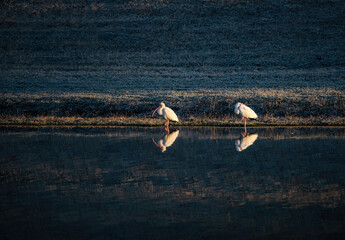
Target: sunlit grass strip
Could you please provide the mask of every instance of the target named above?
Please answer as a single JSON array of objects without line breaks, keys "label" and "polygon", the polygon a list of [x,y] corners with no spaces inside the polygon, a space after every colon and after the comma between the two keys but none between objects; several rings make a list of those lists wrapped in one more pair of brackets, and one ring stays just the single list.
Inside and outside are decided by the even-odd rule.
[{"label": "sunlit grass strip", "polygon": [[[35,126],[63,126],[67,125],[76,126],[162,126],[165,120],[154,118],[124,117],[119,116],[107,117],[95,117],[91,118],[73,117],[38,116],[34,117],[19,116],[6,116],[4,117],[0,117],[0,125],[12,125]],[[329,118],[313,117],[304,118],[298,117],[290,117],[286,118],[280,117],[264,117],[258,121],[249,121],[246,126],[345,126],[345,117],[327,117]],[[221,119],[194,117],[187,119],[183,119],[178,123],[170,123],[174,126],[230,126],[234,127],[243,126],[243,122],[239,119],[234,117],[231,118]]]}]

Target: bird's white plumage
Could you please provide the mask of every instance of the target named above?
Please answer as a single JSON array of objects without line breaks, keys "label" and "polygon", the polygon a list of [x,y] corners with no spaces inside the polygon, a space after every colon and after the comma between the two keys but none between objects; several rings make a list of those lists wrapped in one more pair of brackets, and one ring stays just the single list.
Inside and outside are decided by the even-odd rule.
[{"label": "bird's white plumage", "polygon": [[173,110],[168,107],[163,107],[165,108],[162,108],[163,117],[167,120],[172,121],[179,122],[179,120],[177,116]]},{"label": "bird's white plumage", "polygon": [[235,106],[234,112],[238,115],[240,115],[245,118],[256,119],[258,117],[256,113],[249,107],[241,103],[237,103]]},{"label": "bird's white plumage", "polygon": [[247,136],[239,139],[235,141],[236,150],[239,152],[243,151],[244,150],[250,146],[255,142],[258,137],[258,134],[256,133],[248,135]]},{"label": "bird's white plumage", "polygon": [[156,110],[157,111],[159,115],[163,116],[166,120],[171,121],[179,122],[179,120],[177,116],[174,111],[170,108],[165,106],[166,105],[162,102],[159,107],[155,110],[153,114],[154,114]]},{"label": "bird's white plumage", "polygon": [[165,126],[165,130],[169,133],[169,121],[179,122],[179,120],[177,116],[173,110],[165,106],[166,105],[162,102],[154,111],[152,114],[152,116],[154,115],[157,110],[158,112],[158,114],[162,116],[167,120],[164,125]]}]

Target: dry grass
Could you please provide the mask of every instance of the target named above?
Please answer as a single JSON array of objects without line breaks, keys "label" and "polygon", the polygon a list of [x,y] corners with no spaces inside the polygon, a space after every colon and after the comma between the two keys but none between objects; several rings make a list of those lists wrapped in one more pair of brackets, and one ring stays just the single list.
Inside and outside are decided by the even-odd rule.
[{"label": "dry grass", "polygon": [[[44,116],[27,117],[23,116],[20,117],[16,116],[9,116],[5,117],[0,117],[0,125],[14,125],[37,126],[60,126],[64,125],[73,126],[161,126],[165,122],[161,119],[151,118],[119,117],[93,117],[89,118],[77,117],[66,117]],[[288,119],[276,117],[272,117],[268,118],[264,118],[260,121],[251,121],[247,123],[247,126],[318,126],[345,126],[345,117],[329,118],[319,118],[315,117],[303,118],[296,118]],[[195,117],[187,120],[183,120],[178,123],[172,123],[171,126],[243,126],[243,123],[239,119],[234,117],[225,119],[218,118],[216,119]]]},{"label": "dry grass", "polygon": [[345,95],[344,91],[332,88],[301,88],[279,89],[255,88],[251,89],[217,90],[167,91],[120,91],[116,94],[84,93],[65,93],[61,94],[45,93],[8,93],[0,95],[1,124],[27,124],[52,125],[56,124],[89,125],[143,125],[148,126],[161,124],[163,120],[152,119],[151,114],[155,107],[162,101],[174,110],[185,125],[222,125],[232,126],[241,124],[240,120],[233,112],[233,107],[237,101],[247,104],[255,110],[259,117],[258,121],[249,121],[248,125],[343,125],[345,116]]}]

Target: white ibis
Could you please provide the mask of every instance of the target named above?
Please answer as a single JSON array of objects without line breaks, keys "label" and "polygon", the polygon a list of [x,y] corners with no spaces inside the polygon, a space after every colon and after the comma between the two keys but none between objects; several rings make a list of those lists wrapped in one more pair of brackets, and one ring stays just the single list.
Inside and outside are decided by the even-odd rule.
[{"label": "white ibis", "polygon": [[158,110],[158,114],[163,116],[167,121],[164,125],[165,126],[165,130],[169,133],[169,121],[178,122],[179,122],[179,120],[177,116],[173,110],[168,107],[167,108],[163,102],[162,102],[159,107],[157,107],[154,111],[152,115],[152,117],[157,110]]},{"label": "white ibis", "polygon": [[235,141],[235,146],[237,151],[240,152],[244,150],[250,146],[255,142],[258,137],[258,134],[256,133],[252,134],[250,134],[244,137],[240,138]]},{"label": "white ibis", "polygon": [[239,103],[236,103],[234,111],[237,115],[241,115],[242,119],[245,123],[245,131],[243,135],[245,137],[247,133],[246,126],[246,119],[257,119],[258,116],[257,115],[251,108],[243,104],[238,102]]},{"label": "white ibis", "polygon": [[177,138],[179,134],[179,130],[175,130],[170,133],[166,134],[162,139],[158,141],[158,144],[155,142],[153,138],[152,139],[156,146],[160,148],[162,152],[165,152],[167,147],[169,147],[174,143]]}]

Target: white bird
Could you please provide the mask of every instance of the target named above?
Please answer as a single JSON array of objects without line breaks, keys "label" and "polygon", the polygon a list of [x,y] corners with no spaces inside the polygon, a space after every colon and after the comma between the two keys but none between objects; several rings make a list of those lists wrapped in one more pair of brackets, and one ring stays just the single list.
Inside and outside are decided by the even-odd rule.
[{"label": "white bird", "polygon": [[246,128],[246,119],[257,119],[258,117],[256,113],[249,107],[243,104],[238,102],[239,103],[236,103],[234,111],[237,115],[241,115],[242,119],[245,123],[245,131],[243,135],[244,136],[246,136],[247,133]]},{"label": "white bird", "polygon": [[235,142],[236,149],[239,153],[240,152],[244,150],[250,146],[255,142],[258,137],[258,134],[256,133],[252,134],[249,134],[249,135],[242,138],[237,139]]},{"label": "white bird", "polygon": [[152,115],[152,117],[157,110],[158,110],[158,114],[163,116],[167,121],[164,125],[165,126],[165,130],[169,133],[169,121],[178,122],[179,122],[179,120],[177,116],[173,110],[168,107],[167,108],[163,102],[162,102],[159,107],[157,107],[154,111]]},{"label": "white bird", "polygon": [[166,134],[162,139],[158,141],[158,144],[155,142],[153,138],[152,139],[156,146],[160,148],[162,152],[165,152],[167,147],[169,147],[174,143],[177,138],[179,134],[179,130],[175,130],[170,133]]}]

